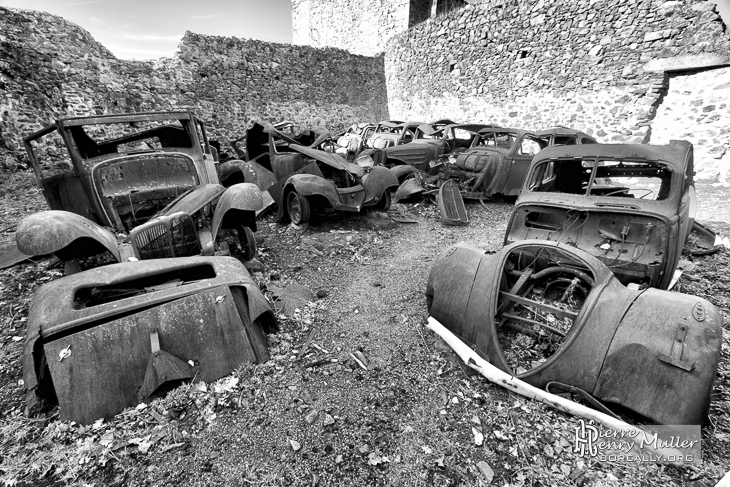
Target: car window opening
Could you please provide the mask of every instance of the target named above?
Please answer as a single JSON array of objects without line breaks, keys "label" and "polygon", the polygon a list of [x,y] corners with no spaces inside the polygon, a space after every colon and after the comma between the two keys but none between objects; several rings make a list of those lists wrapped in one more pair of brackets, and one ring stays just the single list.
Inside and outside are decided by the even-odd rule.
[{"label": "car window opening", "polygon": [[592,159],[562,159],[564,160],[547,161],[535,166],[529,179],[529,190],[537,192],[565,193],[592,196],[630,198],[659,201],[667,199],[670,193],[672,172],[668,167],[660,162]]},{"label": "car window opening", "polygon": [[138,279],[127,280],[104,286],[104,285],[78,289],[75,294],[73,308],[77,310],[88,308],[164,289],[187,285],[205,279],[211,279],[217,277],[214,268],[210,265],[198,265]]}]

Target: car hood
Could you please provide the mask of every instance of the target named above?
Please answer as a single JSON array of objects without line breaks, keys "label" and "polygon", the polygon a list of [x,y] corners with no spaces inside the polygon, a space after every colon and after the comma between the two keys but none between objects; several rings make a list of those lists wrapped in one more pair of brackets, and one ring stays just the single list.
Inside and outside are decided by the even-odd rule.
[{"label": "car hood", "polygon": [[345,171],[356,177],[362,177],[365,173],[365,169],[355,164],[349,162],[341,156],[316,149],[299,145],[291,144],[290,147],[291,149],[337,169]]}]

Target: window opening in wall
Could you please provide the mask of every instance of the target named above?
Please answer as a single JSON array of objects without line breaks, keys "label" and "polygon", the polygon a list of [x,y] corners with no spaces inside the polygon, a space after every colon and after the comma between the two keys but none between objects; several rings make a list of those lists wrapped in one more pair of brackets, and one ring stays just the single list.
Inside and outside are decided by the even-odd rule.
[{"label": "window opening in wall", "polygon": [[520,59],[523,59],[527,57],[528,53],[528,51],[526,50],[521,50],[520,53]]},{"label": "window opening in wall", "polygon": [[449,72],[453,72],[455,68],[455,63],[450,63],[449,68]]},{"label": "window opening in wall", "polygon": [[409,15],[409,21],[408,26],[409,28],[428,19],[430,17],[432,0],[410,0]]},{"label": "window opening in wall", "polygon": [[461,8],[467,5],[467,2],[463,0],[435,0],[437,3],[436,14],[444,14],[448,12],[456,9]]}]

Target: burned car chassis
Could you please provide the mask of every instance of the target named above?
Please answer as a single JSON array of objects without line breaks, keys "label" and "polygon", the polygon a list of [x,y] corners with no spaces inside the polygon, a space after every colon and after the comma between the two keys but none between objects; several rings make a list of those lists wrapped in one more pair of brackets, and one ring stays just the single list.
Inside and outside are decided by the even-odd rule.
[{"label": "burned car chassis", "polygon": [[232,258],[189,257],[114,264],[75,274],[42,286],[35,295],[30,308],[24,354],[24,381],[28,409],[33,410],[40,401],[59,402],[62,419],[88,424],[101,417],[108,418],[141,401],[145,401],[185,380],[213,381],[228,374],[244,362],[259,363],[267,361],[269,356],[264,331],[273,331],[277,323],[268,303],[241,263]]},{"label": "burned car chassis", "polygon": [[667,146],[633,145],[590,145],[548,148],[535,157],[507,228],[505,244],[521,240],[542,239],[565,243],[587,251],[608,266],[625,285],[630,283],[666,289],[671,281],[685,243],[694,225],[696,201],[693,179],[693,146],[685,141],[673,141]]},{"label": "burned car chassis", "polygon": [[[245,259],[251,259],[256,250],[252,230],[256,230],[254,213],[263,206],[261,192],[254,184],[237,184],[227,188],[219,184],[215,153],[208,141],[204,125],[193,113],[180,111],[63,118],[24,139],[25,147],[50,210],[29,216],[19,225],[16,235],[19,250],[28,255],[56,254],[66,261],[92,255],[99,250],[108,249],[117,261],[133,256],[144,259],[198,254],[209,255],[225,247],[218,246],[219,230],[231,230],[236,248],[240,247]],[[118,235],[130,232],[131,247],[122,245],[115,251]]]},{"label": "burned car chassis", "polygon": [[498,368],[542,389],[554,381],[578,388],[600,400],[626,408],[659,423],[668,424],[700,424],[706,414],[719,359],[722,333],[719,313],[715,307],[704,299],[655,289],[633,290],[623,286],[607,267],[590,254],[567,245],[546,241],[524,241],[507,246],[495,255],[486,255],[478,248],[461,243],[441,253],[431,269],[426,292],[430,305],[430,314]]}]

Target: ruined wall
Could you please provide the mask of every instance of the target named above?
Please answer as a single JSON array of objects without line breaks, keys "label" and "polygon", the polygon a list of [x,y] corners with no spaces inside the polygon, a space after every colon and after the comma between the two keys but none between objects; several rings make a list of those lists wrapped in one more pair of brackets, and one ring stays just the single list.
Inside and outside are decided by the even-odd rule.
[{"label": "ruined wall", "polygon": [[380,120],[388,117],[382,58],[356,56],[340,49],[323,49],[186,33],[174,57],[157,61],[126,61],[117,59],[83,29],[59,17],[45,13],[0,7],[0,167],[8,153],[10,165],[23,158],[22,137],[61,116],[160,110],[172,108],[191,108],[212,125],[210,133],[224,141],[240,136],[250,120],[291,120],[302,126],[325,125],[332,129],[363,120]]},{"label": "ruined wall", "polygon": [[693,141],[699,163],[698,174],[700,178],[724,182],[730,182],[730,108],[730,67],[690,72],[670,73],[668,92],[657,110],[656,116],[652,123],[652,143],[663,144],[672,139],[684,139]]},{"label": "ruined wall", "polygon": [[371,56],[382,53],[388,40],[395,34],[405,32],[408,28],[410,0],[371,0],[367,1],[349,0],[291,0],[293,43],[321,47],[326,46],[345,49],[352,53]]},{"label": "ruined wall", "polygon": [[[459,121],[492,122],[502,125],[537,129],[560,124],[584,130],[604,142],[650,142],[666,140],[666,128],[652,128],[652,122],[672,83],[668,72],[730,65],[730,38],[712,3],[704,1],[606,0],[581,0],[557,2],[538,0],[488,0],[428,20],[391,39],[384,55],[390,114],[392,118],[429,120],[446,117]],[[699,131],[684,137],[696,144],[698,166],[702,171],[710,148]],[[728,115],[718,110],[718,125],[727,125]],[[727,71],[717,71],[717,75],[730,82]]]}]

